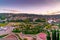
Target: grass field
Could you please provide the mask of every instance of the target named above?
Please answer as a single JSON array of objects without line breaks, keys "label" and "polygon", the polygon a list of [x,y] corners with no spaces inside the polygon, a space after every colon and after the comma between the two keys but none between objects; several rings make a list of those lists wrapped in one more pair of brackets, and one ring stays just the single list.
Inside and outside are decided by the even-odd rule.
[{"label": "grass field", "polygon": [[2,38],[8,35],[9,34],[4,34],[6,35],[0,35],[0,38]]},{"label": "grass field", "polygon": [[8,24],[6,23],[0,23],[0,26],[6,26]]}]

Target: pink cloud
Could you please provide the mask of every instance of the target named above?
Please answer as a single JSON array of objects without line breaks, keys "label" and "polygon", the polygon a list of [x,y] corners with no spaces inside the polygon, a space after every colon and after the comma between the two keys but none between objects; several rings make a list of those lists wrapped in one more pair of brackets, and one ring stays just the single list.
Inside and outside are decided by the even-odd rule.
[{"label": "pink cloud", "polygon": [[9,9],[0,9],[0,10],[4,11],[13,12],[21,12],[19,10]]}]

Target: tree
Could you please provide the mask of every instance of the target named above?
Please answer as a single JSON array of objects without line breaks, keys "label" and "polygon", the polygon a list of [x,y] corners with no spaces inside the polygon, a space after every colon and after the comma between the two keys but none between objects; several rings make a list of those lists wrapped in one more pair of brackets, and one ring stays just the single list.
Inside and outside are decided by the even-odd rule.
[{"label": "tree", "polygon": [[14,34],[18,37],[18,40],[22,40],[22,39],[18,34]]},{"label": "tree", "polygon": [[45,22],[47,20],[43,19],[39,19],[35,20],[35,22]]},{"label": "tree", "polygon": [[51,32],[47,31],[47,40],[51,40],[50,33]]},{"label": "tree", "polygon": [[5,20],[5,16],[3,16],[2,15],[1,20]]},{"label": "tree", "polygon": [[57,35],[56,36],[56,40],[59,40],[59,31],[58,29],[56,33]]},{"label": "tree", "polygon": [[24,38],[24,40],[29,40],[26,38]]},{"label": "tree", "polygon": [[33,21],[29,18],[28,18],[23,21],[26,23],[32,22]]},{"label": "tree", "polygon": [[10,22],[23,22],[23,20],[17,20],[19,19],[15,20],[10,20]]},{"label": "tree", "polygon": [[16,20],[16,22],[23,22],[23,20]]},{"label": "tree", "polygon": [[14,28],[12,32],[16,33],[20,33],[22,31],[18,29],[20,28],[15,28],[15,30]]},{"label": "tree", "polygon": [[51,29],[51,25],[50,24],[46,24],[45,27],[47,29]]},{"label": "tree", "polygon": [[52,30],[52,40],[56,40],[56,30]]}]

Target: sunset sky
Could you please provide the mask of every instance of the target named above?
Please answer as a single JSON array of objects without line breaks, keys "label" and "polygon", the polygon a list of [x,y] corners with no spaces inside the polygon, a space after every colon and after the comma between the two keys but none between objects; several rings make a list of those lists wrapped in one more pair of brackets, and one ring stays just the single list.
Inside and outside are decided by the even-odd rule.
[{"label": "sunset sky", "polygon": [[0,13],[23,13],[36,14],[43,14],[43,15],[47,14],[51,15],[49,14],[60,14],[60,0],[0,0]]}]

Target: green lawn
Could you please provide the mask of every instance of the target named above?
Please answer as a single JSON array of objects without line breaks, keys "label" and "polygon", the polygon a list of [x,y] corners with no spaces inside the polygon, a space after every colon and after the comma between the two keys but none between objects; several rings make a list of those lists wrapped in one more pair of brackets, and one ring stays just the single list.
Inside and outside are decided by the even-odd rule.
[{"label": "green lawn", "polygon": [[2,38],[8,35],[9,34],[4,34],[6,35],[0,35],[0,38]]},{"label": "green lawn", "polygon": [[6,26],[8,24],[6,23],[0,23],[0,26]]}]

